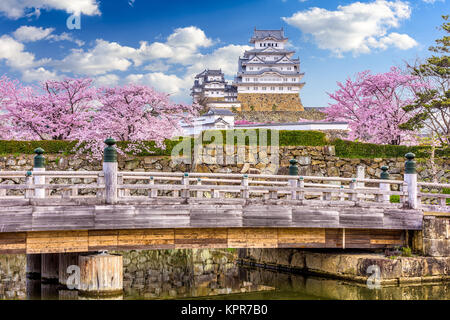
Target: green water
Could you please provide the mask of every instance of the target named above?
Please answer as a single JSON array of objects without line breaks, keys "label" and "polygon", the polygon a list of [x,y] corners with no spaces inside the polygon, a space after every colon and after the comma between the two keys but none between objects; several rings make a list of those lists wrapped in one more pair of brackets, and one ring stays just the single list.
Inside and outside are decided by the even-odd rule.
[{"label": "green water", "polygon": [[[126,253],[123,260],[130,263],[124,265],[124,295],[113,299],[135,300],[140,299],[150,300],[165,299],[220,299],[243,300],[324,300],[332,299],[345,300],[450,300],[450,282],[402,286],[385,286],[380,289],[369,289],[366,285],[337,280],[246,267],[235,264],[233,255],[200,251],[194,254],[190,251],[173,253],[169,251],[153,252]],[[52,299],[89,299],[78,295],[78,291],[70,291],[58,285],[45,284],[38,280],[25,279],[25,256],[21,255],[0,256],[0,299]]]}]

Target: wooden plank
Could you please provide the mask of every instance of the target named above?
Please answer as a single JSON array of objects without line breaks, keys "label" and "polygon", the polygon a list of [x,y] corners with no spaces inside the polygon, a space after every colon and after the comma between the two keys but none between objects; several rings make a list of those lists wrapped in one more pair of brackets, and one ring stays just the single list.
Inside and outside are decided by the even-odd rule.
[{"label": "wooden plank", "polygon": [[88,233],[88,241],[89,251],[106,250],[118,250],[118,240],[119,230],[89,230]]},{"label": "wooden plank", "polygon": [[174,249],[174,229],[142,229],[140,230],[119,230],[118,237],[118,246],[119,250],[136,249],[142,250],[147,249]]},{"label": "wooden plank", "polygon": [[204,228],[200,229],[175,229],[175,248],[179,249],[206,248],[227,248],[228,240],[227,242],[228,232],[226,228]]},{"label": "wooden plank", "polygon": [[228,231],[228,248],[278,248],[278,234],[277,229],[273,228],[270,229],[266,228],[229,228]]},{"label": "wooden plank", "polygon": [[20,233],[0,233],[0,254],[22,254],[26,252],[26,235],[25,231]]},{"label": "wooden plank", "polygon": [[278,231],[278,248],[298,248],[319,247],[323,247],[326,243],[326,234],[325,229],[299,228],[292,229],[280,228]]},{"label": "wooden plank", "polygon": [[89,248],[88,235],[88,231],[48,231],[44,232],[28,232],[26,242],[26,254],[45,253],[53,253],[76,252],[87,252]]}]

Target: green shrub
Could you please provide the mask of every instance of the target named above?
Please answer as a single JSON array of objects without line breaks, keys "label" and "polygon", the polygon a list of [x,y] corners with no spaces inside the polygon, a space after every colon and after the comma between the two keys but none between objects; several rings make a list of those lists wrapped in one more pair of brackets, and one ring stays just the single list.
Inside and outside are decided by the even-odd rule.
[{"label": "green shrub", "polygon": [[[314,131],[301,131],[283,130],[279,132],[279,146],[317,146],[334,145],[336,150],[336,156],[342,158],[403,158],[407,152],[414,152],[418,158],[428,159],[430,155],[430,147],[416,146],[412,147],[402,146],[369,144],[336,139],[332,141],[327,141],[326,134],[322,132]],[[36,147],[42,147],[47,154],[67,154],[74,153],[74,148],[77,142],[71,141],[12,141],[0,140],[0,154],[33,154]],[[147,142],[143,143],[153,152],[143,151],[137,156],[170,156],[173,148],[181,141],[179,139],[165,140],[166,148],[162,149],[156,147],[154,142]],[[201,134],[204,136],[206,132],[212,135],[217,135],[218,133],[222,135],[222,143],[230,143],[237,144],[237,138],[235,137],[234,142],[226,141],[227,130],[214,130],[212,131],[205,131]],[[436,150],[436,158],[450,156],[450,148]],[[259,140],[260,130],[267,130],[267,142],[270,146],[271,140],[271,136],[274,130],[258,129],[254,129]],[[125,150],[128,143],[126,142],[118,142],[118,146]],[[246,133],[247,129],[236,129],[232,133]],[[189,138],[192,151],[195,141],[193,138]],[[215,141],[202,141],[205,146]],[[245,145],[249,145],[249,138],[246,137]]]},{"label": "green shrub", "polygon": [[[450,194],[450,188],[443,188],[442,191],[443,194]],[[446,204],[449,205],[450,205],[450,198],[447,198],[446,200]]]},{"label": "green shrub", "polygon": [[401,248],[402,256],[407,257],[412,257],[412,251],[410,247],[403,247]]},{"label": "green shrub", "polygon": [[372,144],[348,141],[339,139],[337,139],[331,142],[335,147],[336,151],[336,156],[343,158],[395,158],[404,157],[406,153],[411,152],[415,153],[418,158],[429,157],[429,153],[430,147],[419,146],[407,147],[409,146],[384,145]]},{"label": "green shrub", "polygon": [[400,196],[398,195],[391,195],[390,198],[390,202],[393,203],[400,203]]},{"label": "green shrub", "polygon": [[[279,146],[323,146],[327,144],[326,136],[323,132],[311,131],[297,131],[281,130],[283,131],[278,131],[279,135]],[[237,130],[210,130],[202,132],[203,137],[202,141],[205,146],[214,142],[214,138],[208,139],[205,138],[205,134],[207,134],[209,138],[217,135],[222,135],[222,143],[232,144],[236,145],[238,142],[237,135],[244,134],[245,137],[245,144],[248,145],[249,143],[249,137],[245,135],[247,131],[251,130],[255,132],[259,144],[260,129],[235,129]],[[270,144],[271,142],[272,131],[276,130],[267,130],[267,144]],[[233,143],[227,139],[227,131],[229,135],[231,131],[235,134]]]}]

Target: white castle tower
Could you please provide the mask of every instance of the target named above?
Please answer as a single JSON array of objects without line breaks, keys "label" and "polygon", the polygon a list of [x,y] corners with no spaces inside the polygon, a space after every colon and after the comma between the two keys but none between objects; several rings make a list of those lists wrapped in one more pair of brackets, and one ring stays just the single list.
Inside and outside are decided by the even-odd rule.
[{"label": "white castle tower", "polygon": [[243,58],[239,58],[239,68],[234,84],[237,88],[238,94],[238,101],[241,102],[243,110],[265,111],[304,111],[299,95],[301,88],[305,85],[301,81],[304,75],[300,70],[300,60],[293,58],[295,51],[286,49],[288,38],[285,37],[283,28],[280,30],[258,30],[255,28],[253,36],[249,42],[254,45],[253,49],[245,52]]}]

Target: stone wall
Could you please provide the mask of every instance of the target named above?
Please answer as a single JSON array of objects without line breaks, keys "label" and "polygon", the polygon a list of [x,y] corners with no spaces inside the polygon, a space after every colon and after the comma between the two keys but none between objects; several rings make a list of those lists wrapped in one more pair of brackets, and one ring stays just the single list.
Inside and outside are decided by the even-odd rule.
[{"label": "stone wall", "polygon": [[[124,157],[119,155],[119,170],[142,172],[147,171],[182,172],[225,173],[241,173],[288,174],[289,160],[295,157],[299,162],[299,174],[307,176],[325,176],[356,177],[357,166],[365,166],[366,178],[379,179],[382,165],[388,165],[391,179],[398,180],[403,179],[405,158],[351,159],[336,157],[334,146],[295,146],[279,147],[279,165],[270,163],[271,149],[263,150],[250,149],[246,146],[246,153],[240,164],[236,164],[236,150],[229,154],[221,146],[218,150],[212,145],[204,147],[203,163],[195,165],[172,162],[170,157],[160,156],[137,157],[133,156]],[[70,170],[102,170],[102,165],[100,161],[90,161],[89,157],[73,155],[46,154],[46,170]],[[31,170],[33,166],[33,155],[5,155],[0,157],[0,170],[14,171],[23,170]],[[439,182],[448,182],[450,178],[450,159],[437,159],[438,168],[436,176]],[[431,181],[433,177],[429,161],[417,159],[418,181]]]},{"label": "stone wall", "polygon": [[169,250],[135,251],[117,252],[123,255],[124,271],[124,289],[127,296],[163,299],[219,295],[237,292],[248,292],[255,289],[250,286],[245,287],[239,279],[238,268],[236,263],[237,251],[219,250],[193,249],[191,250]]},{"label": "stone wall", "polygon": [[450,257],[407,257],[395,256],[387,257],[383,254],[369,254],[341,252],[324,252],[304,251],[296,249],[239,249],[247,251],[239,254],[243,263],[275,269],[281,269],[345,279],[365,283],[372,273],[368,268],[371,266],[378,266],[380,270],[381,285],[424,282],[446,281],[450,280]]},{"label": "stone wall", "polygon": [[24,299],[26,296],[26,255],[0,255],[0,300],[5,299]]},{"label": "stone wall", "polygon": [[298,94],[249,94],[239,93],[237,100],[242,103],[241,110],[246,111],[303,111],[304,109],[302,103]]},{"label": "stone wall", "polygon": [[435,213],[436,215],[424,215],[424,225],[422,231],[415,231],[412,241],[413,241],[413,249],[418,252],[426,256],[437,257],[450,257],[450,218],[449,214],[443,215],[445,214],[438,215],[440,213]]}]

